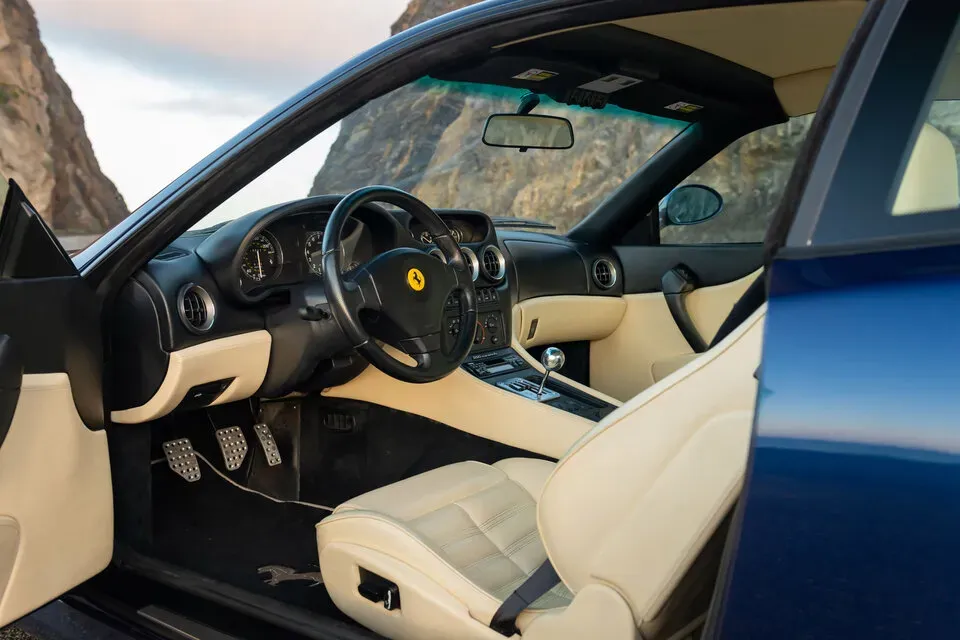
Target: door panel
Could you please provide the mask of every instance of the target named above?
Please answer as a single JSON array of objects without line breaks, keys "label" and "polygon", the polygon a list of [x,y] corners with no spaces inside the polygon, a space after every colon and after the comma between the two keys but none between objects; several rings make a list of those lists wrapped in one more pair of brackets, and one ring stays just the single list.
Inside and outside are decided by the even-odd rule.
[{"label": "door panel", "polygon": [[112,491],[106,432],[89,430],[81,420],[74,403],[70,381],[66,373],[24,375],[18,403],[6,438],[0,449],[0,584],[4,585],[0,599],[0,625],[6,624],[41,606],[104,569],[110,561],[113,544],[113,516]]},{"label": "door panel", "polygon": [[113,546],[113,517],[112,488],[106,433],[103,429],[101,306],[53,235],[14,182],[10,181],[0,224],[0,433],[6,433],[0,441],[0,625],[4,625],[41,606],[101,571],[110,562]]},{"label": "door panel", "polygon": [[[682,367],[697,356],[673,319],[665,297],[661,292],[627,295],[623,297],[626,307],[622,320],[616,330],[606,338],[592,343],[590,356],[591,386],[606,394],[625,401]],[[686,297],[687,313],[708,345],[733,306],[759,274],[759,270],[730,283],[697,289]]]}]

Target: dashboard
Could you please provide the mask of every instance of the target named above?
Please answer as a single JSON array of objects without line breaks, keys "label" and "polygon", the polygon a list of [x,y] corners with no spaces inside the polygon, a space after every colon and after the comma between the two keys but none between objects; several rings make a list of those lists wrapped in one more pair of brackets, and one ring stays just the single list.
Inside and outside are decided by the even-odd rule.
[{"label": "dashboard", "polygon": [[[322,276],[322,245],[327,221],[341,196],[318,196],[269,207],[215,227],[185,233],[138,271],[122,290],[115,307],[111,351],[115,355],[112,410],[129,422],[142,422],[175,409],[191,408],[191,398],[207,407],[211,398],[276,397],[295,392],[313,392],[347,383],[369,366],[329,316]],[[442,317],[442,344],[449,345],[465,330],[474,333],[473,357],[491,357],[510,345],[513,305],[522,299],[544,295],[622,295],[622,285],[595,291],[587,275],[598,255],[597,250],[573,244],[565,238],[529,232],[497,231],[488,215],[477,211],[437,209],[468,261],[478,298],[478,326],[463,327],[458,299],[448,298]],[[369,204],[355,211],[341,236],[341,269],[346,273],[394,248],[411,248],[436,255],[439,251],[422,225],[405,212]],[[158,397],[166,397],[162,412],[154,411]]]}]

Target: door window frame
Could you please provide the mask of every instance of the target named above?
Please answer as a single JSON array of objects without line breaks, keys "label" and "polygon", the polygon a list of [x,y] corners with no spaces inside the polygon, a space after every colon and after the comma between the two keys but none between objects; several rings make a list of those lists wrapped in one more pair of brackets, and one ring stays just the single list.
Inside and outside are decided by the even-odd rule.
[{"label": "door window frame", "polygon": [[881,246],[885,248],[927,246],[960,242],[960,209],[930,212],[906,216],[893,216],[890,212],[906,166],[946,68],[959,34],[960,5],[936,0],[897,0],[886,3],[867,42],[837,106],[818,154],[786,240],[784,256],[801,249],[823,255],[859,253]]}]

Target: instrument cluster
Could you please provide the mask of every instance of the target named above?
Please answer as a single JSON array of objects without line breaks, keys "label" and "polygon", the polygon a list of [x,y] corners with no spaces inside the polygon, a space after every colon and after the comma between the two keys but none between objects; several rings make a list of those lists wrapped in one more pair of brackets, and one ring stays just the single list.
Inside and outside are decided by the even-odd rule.
[{"label": "instrument cluster", "polygon": [[[240,263],[240,274],[241,286],[246,290],[251,290],[294,283],[322,275],[323,241],[327,214],[301,215],[280,219],[258,234],[243,248]],[[369,231],[363,223],[355,222],[349,225],[342,243],[344,253],[342,273],[349,272],[374,255]]]}]

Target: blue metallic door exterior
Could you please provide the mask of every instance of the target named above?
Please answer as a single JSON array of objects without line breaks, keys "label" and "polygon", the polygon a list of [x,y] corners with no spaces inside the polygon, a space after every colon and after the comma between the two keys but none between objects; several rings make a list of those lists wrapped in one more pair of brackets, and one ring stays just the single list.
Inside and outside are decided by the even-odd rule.
[{"label": "blue metallic door exterior", "polygon": [[951,248],[780,262],[773,266],[753,456],[738,557],[723,627],[723,638],[755,638],[953,637],[960,628],[960,428],[960,250]]},{"label": "blue metallic door exterior", "polygon": [[785,248],[768,270],[769,298],[753,445],[743,497],[732,531],[728,565],[720,580],[720,603],[707,636],[726,638],[897,638],[957,637],[960,633],[960,335],[960,210],[892,217],[891,208],[906,163],[941,78],[945,60],[956,51],[959,4],[940,0],[888,0],[876,5],[874,31],[865,36],[859,59],[829,97],[824,134],[814,141],[809,169],[794,178],[797,196]]}]

